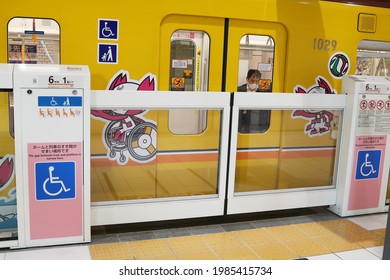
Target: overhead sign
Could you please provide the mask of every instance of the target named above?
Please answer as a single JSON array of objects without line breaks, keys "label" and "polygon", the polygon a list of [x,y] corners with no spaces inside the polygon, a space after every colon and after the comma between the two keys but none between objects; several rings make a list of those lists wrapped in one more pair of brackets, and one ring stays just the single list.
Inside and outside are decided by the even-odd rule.
[{"label": "overhead sign", "polygon": [[[22,51],[22,45],[16,44],[10,44],[9,46],[9,50],[10,52],[21,53]],[[37,46],[35,45],[24,45],[24,51],[27,53],[32,53],[36,54],[37,52]]]},{"label": "overhead sign", "polygon": [[44,35],[44,31],[30,30],[25,30],[24,33],[28,35],[36,34],[40,35]]}]

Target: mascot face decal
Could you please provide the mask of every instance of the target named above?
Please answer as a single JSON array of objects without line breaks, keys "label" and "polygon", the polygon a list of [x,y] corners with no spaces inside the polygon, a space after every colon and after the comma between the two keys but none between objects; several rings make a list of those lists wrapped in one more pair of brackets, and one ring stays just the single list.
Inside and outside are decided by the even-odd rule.
[{"label": "mascot face decal", "polygon": [[[107,149],[108,159],[115,160],[122,165],[126,164],[130,158],[134,161],[141,163],[148,162],[154,159],[156,154],[157,128],[156,123],[143,117],[147,110],[139,109],[134,109],[119,108],[108,110],[92,110],[91,113],[94,118],[105,121],[106,125],[102,134],[104,143]],[[153,91],[156,89],[155,76],[151,74],[147,74],[139,81],[129,79],[129,73],[126,71],[120,71],[113,76],[106,89],[114,91],[118,90],[141,91]]]},{"label": "mascot face decal", "polygon": [[[331,123],[334,117],[332,113],[328,111],[322,110],[321,111],[315,110],[296,110],[292,112],[291,118],[301,118],[305,119],[309,121],[305,126],[304,132],[311,137],[317,136],[321,136],[329,132],[331,127]],[[312,86],[307,90],[303,87],[299,85],[295,87],[294,92],[304,94],[335,94],[336,92],[331,88],[330,84],[324,77],[318,76],[316,80],[317,84]]]},{"label": "mascot face decal", "polygon": [[145,77],[141,79],[141,82],[132,80],[128,80],[129,75],[127,71],[119,71],[110,82],[108,88],[108,90],[128,90],[149,91],[154,91],[155,89],[155,79],[154,75],[149,75],[143,76]]},{"label": "mascot face decal", "polygon": [[8,154],[1,158],[0,159],[0,230],[4,229],[7,230],[16,228],[17,224],[16,205],[16,187],[9,187],[14,178],[14,156]]},{"label": "mascot face decal", "polygon": [[6,156],[0,159],[0,191],[4,190],[11,182],[13,179],[14,175],[14,171],[13,156],[7,155]]}]

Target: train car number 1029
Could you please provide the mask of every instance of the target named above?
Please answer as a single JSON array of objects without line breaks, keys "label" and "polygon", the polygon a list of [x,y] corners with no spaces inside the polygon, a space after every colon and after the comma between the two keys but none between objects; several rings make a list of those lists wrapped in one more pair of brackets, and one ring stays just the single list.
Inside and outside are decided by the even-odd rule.
[{"label": "train car number 1029", "polygon": [[337,41],[335,40],[330,40],[318,38],[314,38],[313,43],[313,49],[318,50],[326,50],[324,51],[330,50],[334,51],[336,49],[337,45]]}]

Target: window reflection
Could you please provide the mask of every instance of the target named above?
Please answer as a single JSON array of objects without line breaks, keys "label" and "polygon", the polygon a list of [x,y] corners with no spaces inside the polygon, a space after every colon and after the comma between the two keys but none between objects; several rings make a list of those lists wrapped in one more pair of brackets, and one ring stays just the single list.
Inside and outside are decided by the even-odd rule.
[{"label": "window reflection", "polygon": [[[169,82],[171,91],[208,91],[209,56],[209,49],[210,39],[207,33],[201,31],[179,30],[173,33],[171,39],[170,62],[170,80]],[[169,111],[169,129],[171,133],[179,135],[185,135],[200,134],[204,132],[207,126],[207,110],[201,110],[183,109],[179,110],[175,109]]]},{"label": "window reflection", "polygon": [[17,17],[10,20],[8,24],[8,63],[35,64],[60,64],[60,29],[58,24],[54,19],[31,18],[23,18]]}]

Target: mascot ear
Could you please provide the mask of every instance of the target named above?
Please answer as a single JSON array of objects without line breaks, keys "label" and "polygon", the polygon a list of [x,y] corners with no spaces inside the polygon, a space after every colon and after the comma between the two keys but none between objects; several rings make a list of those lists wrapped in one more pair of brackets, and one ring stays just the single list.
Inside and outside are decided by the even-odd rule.
[{"label": "mascot ear", "polygon": [[330,86],[324,79],[320,78],[318,78],[317,83],[319,86],[325,89],[325,93],[328,94],[334,94],[334,92],[332,92],[332,90]]},{"label": "mascot ear", "polygon": [[153,91],[155,88],[154,78],[152,78],[149,76],[148,76],[141,82],[138,88],[139,91]]},{"label": "mascot ear", "polygon": [[127,83],[127,74],[125,73],[119,73],[112,81],[110,84],[109,89],[110,90],[112,90],[116,88],[117,86],[122,84]]},{"label": "mascot ear", "polygon": [[299,87],[295,88],[295,93],[307,93],[303,88]]},{"label": "mascot ear", "polygon": [[2,161],[0,165],[0,189],[1,191],[3,187],[8,185],[8,184],[12,178],[13,170],[13,160],[12,156],[11,158],[7,156]]}]

